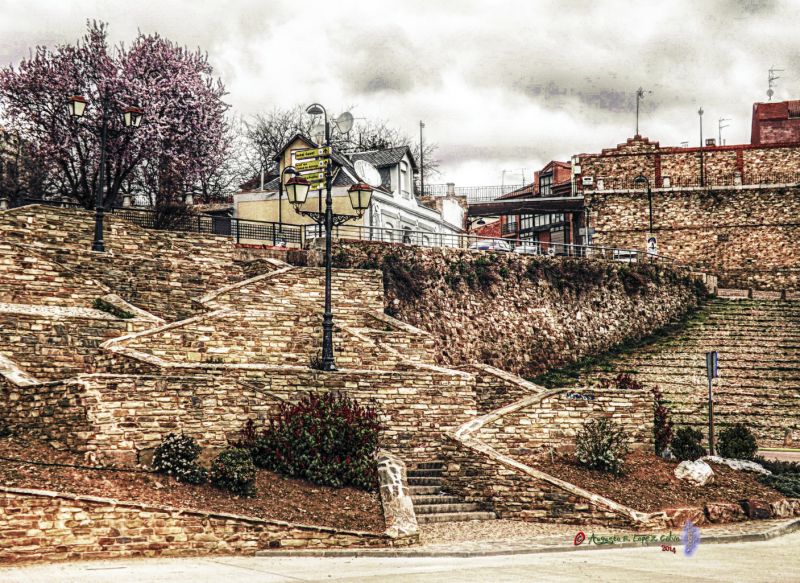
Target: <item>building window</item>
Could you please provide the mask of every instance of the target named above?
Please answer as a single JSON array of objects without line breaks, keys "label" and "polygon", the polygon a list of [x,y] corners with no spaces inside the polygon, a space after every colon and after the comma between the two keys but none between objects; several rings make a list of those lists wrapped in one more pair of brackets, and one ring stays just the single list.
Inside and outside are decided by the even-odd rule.
[{"label": "building window", "polygon": [[411,244],[412,242],[412,232],[410,228],[411,227],[404,227],[403,229],[403,233],[402,242],[405,244]]},{"label": "building window", "polygon": [[408,163],[403,160],[400,163],[400,190],[403,196],[410,199],[409,177]]},{"label": "building window", "polygon": [[520,222],[521,231],[524,231],[533,228],[534,224],[534,215],[522,215]]},{"label": "building window", "polygon": [[539,181],[539,192],[541,196],[550,196],[552,193],[552,184],[553,174],[545,174],[540,176]]}]

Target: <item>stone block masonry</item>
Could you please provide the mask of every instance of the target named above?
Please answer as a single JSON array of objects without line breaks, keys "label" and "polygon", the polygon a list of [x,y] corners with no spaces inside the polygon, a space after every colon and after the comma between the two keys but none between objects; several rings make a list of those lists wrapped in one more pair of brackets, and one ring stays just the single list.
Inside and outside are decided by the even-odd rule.
[{"label": "stone block masonry", "polygon": [[573,447],[577,430],[590,419],[609,417],[625,429],[631,442],[641,446],[652,442],[652,405],[645,392],[613,389],[564,389],[548,391],[540,391],[478,418],[449,433],[443,456],[445,466],[443,487],[448,491],[470,500],[489,504],[501,518],[581,524],[602,524],[608,526],[655,525],[663,518],[658,513],[646,514],[624,506],[544,473],[528,465],[522,460],[545,449]]},{"label": "stone block masonry", "polygon": [[297,549],[386,546],[407,544],[415,539],[395,539],[384,534],[341,530],[233,515],[154,506],[88,496],[81,496],[45,491],[0,487],[0,563],[12,563],[85,559],[110,559],[124,557],[187,556],[203,554],[252,555],[258,550],[288,548]]},{"label": "stone block masonry", "polygon": [[581,259],[528,257],[513,254],[479,253],[456,249],[423,249],[398,244],[338,241],[334,251],[335,265],[352,268],[382,269],[384,276],[384,306],[387,313],[429,333],[435,342],[435,359],[440,365],[453,366],[478,362],[524,376],[532,376],[605,350],[617,344],[645,336],[691,310],[705,294],[705,289],[689,273],[657,265],[620,264]]}]

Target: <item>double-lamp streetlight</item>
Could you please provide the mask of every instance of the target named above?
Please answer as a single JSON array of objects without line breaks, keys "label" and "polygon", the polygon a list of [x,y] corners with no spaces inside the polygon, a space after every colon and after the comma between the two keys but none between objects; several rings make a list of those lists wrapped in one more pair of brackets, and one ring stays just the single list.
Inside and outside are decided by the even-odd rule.
[{"label": "double-lamp streetlight", "polygon": [[[103,230],[105,175],[107,136],[109,128],[110,117],[109,113],[110,105],[108,97],[104,96],[102,100],[102,118],[100,130],[100,159],[96,191],[96,197],[95,230],[92,250],[98,252],[105,252],[103,236]],[[144,115],[140,108],[130,105],[119,112],[120,121],[125,128],[136,128],[140,126]],[[83,117],[89,102],[86,98],[80,95],[73,95],[68,100],[68,109],[70,116],[74,119],[79,119]]]},{"label": "double-lamp streetlight", "polygon": [[[332,166],[329,162],[325,167],[326,202],[324,212],[305,210],[301,209],[307,200],[311,184],[302,175],[296,174],[286,182],[287,198],[297,213],[310,217],[317,224],[324,225],[325,233],[325,304],[323,318],[323,326],[321,371],[336,371],[333,347],[333,319],[331,307],[331,264],[332,230],[335,225],[340,225],[350,220],[362,218],[371,203],[373,190],[371,186],[362,182],[355,183],[348,189],[349,201],[356,214],[334,214],[332,195]],[[325,108],[321,105],[315,103],[306,109],[307,114],[324,116],[325,146],[330,149],[330,126]]]}]

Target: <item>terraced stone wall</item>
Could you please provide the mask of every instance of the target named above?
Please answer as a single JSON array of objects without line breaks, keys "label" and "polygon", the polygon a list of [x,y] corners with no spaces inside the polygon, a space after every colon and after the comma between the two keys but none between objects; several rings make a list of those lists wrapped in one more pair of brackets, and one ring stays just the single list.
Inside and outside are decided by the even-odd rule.
[{"label": "terraced stone wall", "polygon": [[436,362],[453,367],[478,361],[523,376],[532,376],[605,350],[618,343],[647,335],[695,307],[706,290],[688,273],[656,265],[623,264],[580,259],[529,257],[512,254],[471,252],[458,249],[424,249],[391,243],[339,241],[334,248],[335,266],[383,270],[384,276],[384,308],[387,313],[430,333],[436,344]]},{"label": "terraced stone wall", "polygon": [[232,241],[226,237],[188,233],[148,230],[111,215],[106,217],[106,255],[90,252],[94,216],[89,212],[34,205],[0,212],[0,237],[9,241],[34,247],[37,252],[79,274],[103,283],[127,301],[168,320],[190,317],[199,309],[191,301],[209,291],[243,279],[259,266],[249,265],[247,273],[238,261]]},{"label": "terraced stone wall", "polygon": [[392,539],[383,534],[338,530],[331,528],[300,525],[272,520],[263,520],[233,515],[208,513],[140,504],[109,499],[35,490],[26,490],[0,487],[0,533],[3,543],[0,547],[0,563],[9,563],[119,558],[124,557],[185,556],[204,554],[229,554],[251,555],[260,550],[287,548],[330,548],[406,545],[412,539]]},{"label": "terraced stone wall", "polygon": [[136,463],[139,454],[156,446],[167,432],[181,431],[196,438],[203,446],[220,447],[235,439],[248,419],[265,419],[279,402],[295,400],[310,391],[339,391],[349,394],[363,404],[370,404],[379,410],[383,426],[381,446],[400,455],[405,462],[423,461],[437,457],[445,431],[456,427],[476,414],[472,376],[434,368],[395,372],[324,373],[292,366],[270,370],[239,369],[210,365],[208,369],[185,370],[185,376],[89,375],[47,386],[15,387],[7,383],[0,415],[12,430],[41,436],[78,452],[94,451],[100,456],[124,464]]},{"label": "terraced stone wall", "polygon": [[549,449],[574,449],[576,436],[586,422],[595,419],[608,419],[625,431],[629,443],[636,447],[649,447],[653,442],[653,400],[647,391],[592,388],[575,388],[549,392],[539,400],[519,410],[509,413],[486,425],[475,435],[500,453],[513,457],[540,453]]},{"label": "terraced stone wall", "polygon": [[129,332],[140,330],[147,325],[141,322],[105,317],[99,312],[97,317],[64,314],[67,310],[47,308],[38,313],[24,314],[18,312],[0,311],[0,353],[11,359],[33,376],[41,380],[56,380],[95,370],[102,342]]}]

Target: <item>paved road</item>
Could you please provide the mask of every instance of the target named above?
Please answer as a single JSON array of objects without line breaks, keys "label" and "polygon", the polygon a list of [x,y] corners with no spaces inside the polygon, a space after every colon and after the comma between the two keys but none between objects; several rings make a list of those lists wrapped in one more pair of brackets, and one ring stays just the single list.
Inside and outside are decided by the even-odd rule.
[{"label": "paved road", "polygon": [[800,582],[800,532],[768,541],[730,544],[701,544],[692,558],[684,557],[679,547],[676,554],[664,552],[658,547],[610,550],[599,550],[467,559],[411,558],[248,558],[236,557],[134,560],[27,566],[0,570],[0,581],[8,583],[279,583],[298,581],[374,582],[397,581],[413,583],[453,583],[537,581],[568,582],[683,582]]}]

